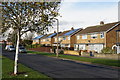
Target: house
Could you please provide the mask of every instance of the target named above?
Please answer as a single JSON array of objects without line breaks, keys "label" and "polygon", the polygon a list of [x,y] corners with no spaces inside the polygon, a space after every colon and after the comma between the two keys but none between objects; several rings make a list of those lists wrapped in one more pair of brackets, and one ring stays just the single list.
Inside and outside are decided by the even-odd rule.
[{"label": "house", "polygon": [[117,31],[120,26],[120,22],[117,22],[105,24],[104,23],[102,20],[100,23],[100,25],[99,25],[88,27],[84,29],[77,34],[76,35],[76,43],[74,45],[74,50],[86,50],[95,51],[99,53],[101,52],[101,51],[104,47],[108,47],[112,48],[112,46],[116,44],[117,40],[115,39],[117,38],[116,35],[116,29]]},{"label": "house", "polygon": [[[53,46],[53,43],[54,43],[54,38],[53,37],[57,35],[57,33],[55,32],[54,33],[51,33],[41,38],[41,44],[46,45],[46,46]],[[60,34],[58,33],[58,34]]]},{"label": "house", "polygon": [[117,54],[120,54],[120,26],[118,30],[116,30],[116,39],[117,41],[115,45],[113,45],[112,49],[114,49],[115,48],[117,52]]},{"label": "house", "polygon": [[41,44],[41,38],[45,36],[46,35],[42,35],[38,36],[34,38],[33,39],[33,43],[31,44]]},{"label": "house", "polygon": [[[71,30],[66,31],[62,32],[59,36],[59,42],[61,43],[59,43],[61,47],[74,48],[74,47],[75,39],[74,41],[75,37],[74,35],[83,29],[80,28],[78,29],[71,28]],[[55,43],[57,43],[57,36],[53,37],[55,38]]]},{"label": "house", "polygon": [[[61,45],[60,44],[62,40],[64,37],[61,37],[66,33],[70,31],[71,30],[66,30],[68,31],[64,31],[59,34],[58,35],[58,40],[59,38],[58,43],[60,47]],[[53,46],[57,46],[57,34],[54,38],[54,42]]]}]

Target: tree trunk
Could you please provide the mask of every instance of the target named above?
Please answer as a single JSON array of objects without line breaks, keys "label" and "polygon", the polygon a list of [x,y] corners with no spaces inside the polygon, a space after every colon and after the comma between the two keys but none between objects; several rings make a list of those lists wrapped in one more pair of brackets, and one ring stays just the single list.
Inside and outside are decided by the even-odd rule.
[{"label": "tree trunk", "polygon": [[15,59],[14,68],[14,72],[15,76],[17,73],[17,68],[18,62],[17,64],[18,59],[19,47],[20,36],[20,32],[18,30],[17,37],[17,41],[16,50]]}]

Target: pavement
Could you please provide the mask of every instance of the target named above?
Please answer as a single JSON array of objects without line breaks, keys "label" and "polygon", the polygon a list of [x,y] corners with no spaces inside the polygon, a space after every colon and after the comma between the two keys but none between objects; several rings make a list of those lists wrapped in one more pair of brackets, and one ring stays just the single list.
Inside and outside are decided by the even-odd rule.
[{"label": "pavement", "polygon": [[[50,77],[51,77],[57,80],[66,79],[64,80],[76,79],[80,79],[78,80],[84,79],[82,80],[88,79],[97,80],[101,79],[108,80],[106,79],[111,80],[120,80],[118,79],[119,77],[119,70],[111,67],[102,66],[100,65],[96,65],[84,63],[77,62],[65,59],[61,59],[49,57],[41,55],[35,54],[24,54],[20,53],[19,55],[19,59],[18,61],[26,66],[32,68],[32,69],[49,76]],[[7,57],[11,59],[14,59],[15,53],[16,52],[10,52],[4,51],[3,50],[2,55]]]}]

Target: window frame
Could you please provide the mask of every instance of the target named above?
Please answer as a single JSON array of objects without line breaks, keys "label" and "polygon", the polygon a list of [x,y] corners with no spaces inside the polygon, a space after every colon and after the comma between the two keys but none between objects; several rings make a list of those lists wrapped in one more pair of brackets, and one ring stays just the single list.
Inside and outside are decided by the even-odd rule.
[{"label": "window frame", "polygon": [[104,32],[101,32],[100,34],[100,38],[104,38],[105,36]]},{"label": "window frame", "polygon": [[77,35],[77,40],[81,39],[80,38],[80,35]]},{"label": "window frame", "polygon": [[83,34],[85,35],[82,35],[82,39],[87,39],[87,34]]},{"label": "window frame", "polygon": [[70,36],[68,36],[68,40],[70,40]]},{"label": "window frame", "polygon": [[[96,39],[98,38],[98,34],[94,33],[92,34],[91,35],[91,39]],[[95,38],[93,38],[93,37],[94,37]]]}]

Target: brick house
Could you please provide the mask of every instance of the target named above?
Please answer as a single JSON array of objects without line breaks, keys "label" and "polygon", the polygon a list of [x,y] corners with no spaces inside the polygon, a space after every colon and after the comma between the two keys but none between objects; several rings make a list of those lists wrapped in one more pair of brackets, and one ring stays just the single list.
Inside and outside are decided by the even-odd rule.
[{"label": "brick house", "polygon": [[117,54],[120,54],[120,26],[118,30],[116,30],[116,42],[115,46],[114,44],[112,48],[114,49],[115,47],[117,51]]},{"label": "brick house", "polygon": [[[41,44],[46,45],[46,46],[53,46],[53,43],[54,43],[54,38],[53,37],[56,36],[57,34],[56,32],[48,34],[47,35],[41,38],[41,41],[40,40]],[[58,33],[59,34],[59,33]]]},{"label": "brick house", "polygon": [[38,36],[32,39],[33,41],[32,45],[33,44],[41,44],[41,38],[45,36],[46,35],[42,35]]},{"label": "brick house", "polygon": [[[66,30],[68,31],[64,31],[59,34],[58,33],[59,40],[58,43],[60,47],[60,44],[63,38],[62,36],[66,33],[70,31],[71,30]],[[54,36],[54,42],[53,46],[57,46],[57,36],[58,35]]]},{"label": "brick house", "polygon": [[74,50],[86,50],[95,51],[99,53],[101,52],[101,51],[104,47],[108,47],[112,48],[112,46],[116,44],[117,40],[115,39],[117,38],[116,35],[116,29],[117,31],[120,26],[120,24],[119,26],[120,22],[116,22],[112,23],[104,24],[104,22],[100,22],[100,25],[99,25],[88,27],[84,29],[75,35],[76,37],[75,41],[76,43],[74,45]]},{"label": "brick house", "polygon": [[[75,34],[82,30],[81,28],[77,29],[71,28],[71,30],[69,30],[65,31],[60,34],[59,35],[59,42],[61,43],[59,43],[61,47],[63,47],[74,48],[75,39],[74,41],[75,37]],[[57,43],[57,36],[53,37],[55,38],[55,43]]]}]

